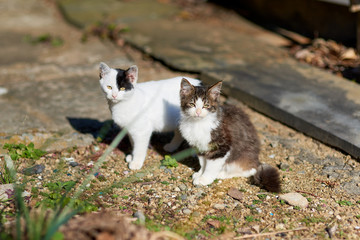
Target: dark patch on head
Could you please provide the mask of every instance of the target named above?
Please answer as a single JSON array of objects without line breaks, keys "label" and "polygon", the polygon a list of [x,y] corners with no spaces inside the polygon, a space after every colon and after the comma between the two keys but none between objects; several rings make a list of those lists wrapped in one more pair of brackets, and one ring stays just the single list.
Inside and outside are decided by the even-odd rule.
[{"label": "dark patch on head", "polygon": [[181,100],[181,106],[182,110],[192,107],[188,104],[193,104],[195,103],[197,99],[201,99],[203,101],[204,105],[209,105],[209,108],[206,109],[210,112],[216,112],[218,108],[219,104],[218,100],[213,100],[215,99],[210,98],[208,93],[209,87],[201,86],[192,86],[194,87],[190,94],[186,95],[184,94],[180,94]]},{"label": "dark patch on head", "polygon": [[126,75],[126,71],[125,71],[121,69],[115,69],[117,72],[116,81],[118,89],[124,88],[126,90],[124,91],[129,91],[135,87],[133,85],[127,77]]}]

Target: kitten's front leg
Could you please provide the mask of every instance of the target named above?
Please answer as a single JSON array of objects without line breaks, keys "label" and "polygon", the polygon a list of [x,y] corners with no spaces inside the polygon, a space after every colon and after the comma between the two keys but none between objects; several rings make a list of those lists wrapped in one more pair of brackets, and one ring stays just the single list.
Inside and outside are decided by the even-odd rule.
[{"label": "kitten's front leg", "polygon": [[194,180],[199,177],[201,176],[204,171],[205,164],[205,160],[204,157],[200,156],[198,156],[198,158],[200,166],[200,170],[196,172],[192,175],[192,179]]},{"label": "kitten's front leg", "polygon": [[133,146],[132,160],[129,164],[129,168],[133,170],[135,170],[140,169],[143,165],[146,156],[149,143],[151,135],[151,132],[143,132],[141,133],[133,134],[132,137],[134,143]]},{"label": "kitten's front leg", "polygon": [[[132,154],[128,154],[125,159],[127,163],[129,163],[133,160],[133,156]],[[129,133],[128,135],[130,142],[131,145],[134,150],[134,142],[132,137]]]},{"label": "kitten's front leg", "polygon": [[173,152],[180,146],[184,139],[183,138],[178,128],[174,131],[174,136],[171,141],[171,142],[165,145],[164,145],[163,149],[168,152]]},{"label": "kitten's front leg", "polygon": [[205,165],[204,172],[198,177],[193,180],[193,184],[196,185],[208,185],[212,183],[217,177],[222,168],[223,167],[228,156],[228,154],[224,156],[226,157],[215,159],[205,159]]}]

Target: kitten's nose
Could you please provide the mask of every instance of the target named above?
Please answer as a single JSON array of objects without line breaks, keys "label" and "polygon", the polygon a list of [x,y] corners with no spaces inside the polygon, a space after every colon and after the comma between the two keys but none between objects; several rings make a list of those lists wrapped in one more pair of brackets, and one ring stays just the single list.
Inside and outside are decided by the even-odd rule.
[{"label": "kitten's nose", "polygon": [[199,108],[195,110],[197,111],[196,112],[197,116],[200,116],[201,112],[201,109]]},{"label": "kitten's nose", "polygon": [[115,94],[112,95],[113,99],[116,99],[117,95],[113,95]]}]

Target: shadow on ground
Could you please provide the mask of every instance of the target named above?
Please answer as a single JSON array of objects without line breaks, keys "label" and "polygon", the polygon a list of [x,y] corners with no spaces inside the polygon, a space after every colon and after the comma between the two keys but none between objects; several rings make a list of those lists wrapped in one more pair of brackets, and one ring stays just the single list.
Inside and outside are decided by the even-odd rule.
[{"label": "shadow on ground", "polygon": [[[103,122],[96,119],[86,118],[80,118],[66,117],[72,127],[77,131],[84,134],[90,134],[96,139],[103,143],[110,145],[114,139],[121,130],[119,127],[113,124],[112,120],[107,120]],[[151,139],[150,144],[150,148],[155,150],[158,153],[163,156],[171,154],[163,150],[164,145],[170,142],[173,136],[173,133],[154,133]],[[200,167],[197,157],[188,157],[179,161],[179,162],[197,171],[201,168]],[[127,135],[118,145],[118,149],[122,151],[126,154],[131,154],[132,149],[130,141]],[[172,154],[188,149],[189,145],[184,141],[177,151]]]}]

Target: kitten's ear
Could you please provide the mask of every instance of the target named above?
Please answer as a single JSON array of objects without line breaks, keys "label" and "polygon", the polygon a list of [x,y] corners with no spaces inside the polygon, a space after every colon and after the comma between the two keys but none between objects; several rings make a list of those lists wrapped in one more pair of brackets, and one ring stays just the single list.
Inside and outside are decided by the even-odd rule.
[{"label": "kitten's ear", "polygon": [[194,88],[193,86],[187,79],[183,78],[182,77],[181,86],[180,94],[185,95],[187,95],[191,93]]},{"label": "kitten's ear", "polygon": [[222,81],[219,82],[213,85],[208,89],[208,93],[211,98],[215,100],[217,100],[220,95],[220,93],[222,85]]},{"label": "kitten's ear", "polygon": [[138,67],[135,65],[132,66],[128,69],[125,71],[126,76],[130,81],[133,85],[134,84],[137,82],[138,78]]},{"label": "kitten's ear", "polygon": [[109,73],[110,73],[111,69],[108,65],[103,62],[101,62],[100,65],[99,70],[99,74],[100,78],[102,78]]}]

